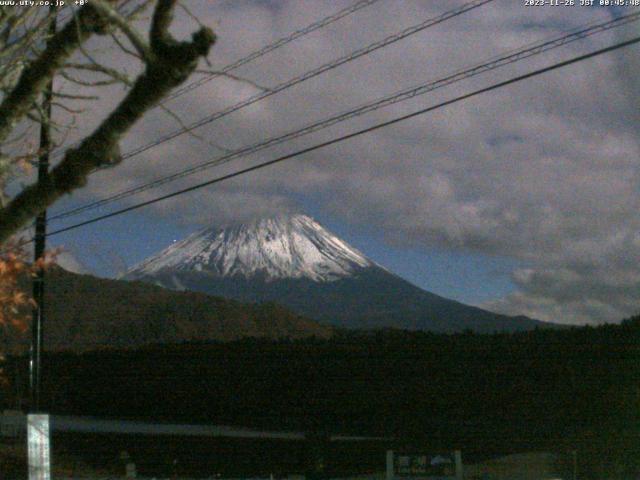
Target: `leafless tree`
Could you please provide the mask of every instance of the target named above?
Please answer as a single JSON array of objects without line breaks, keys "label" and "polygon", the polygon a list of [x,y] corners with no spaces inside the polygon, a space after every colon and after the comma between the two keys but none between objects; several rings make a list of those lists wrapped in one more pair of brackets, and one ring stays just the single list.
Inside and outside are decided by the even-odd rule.
[{"label": "leafless tree", "polygon": [[[91,0],[78,10],[66,9],[68,17],[55,32],[50,27],[54,14],[46,11],[21,7],[0,7],[0,87],[2,96],[0,104],[0,189],[3,193],[0,205],[0,245],[4,244],[40,212],[61,197],[84,185],[89,175],[97,169],[118,164],[121,160],[119,141],[145,113],[158,104],[174,88],[181,84],[196,70],[199,60],[206,57],[216,37],[208,27],[200,26],[187,41],[178,41],[169,32],[177,0]],[[28,169],[29,162],[43,152],[26,141],[34,127],[47,119],[41,105],[41,98],[54,75],[80,87],[99,88],[118,83],[126,87],[126,93],[118,105],[108,113],[95,129],[66,151],[52,168],[47,178],[23,187],[10,196],[4,195],[4,188],[21,170]],[[137,77],[132,78],[121,68],[115,68],[98,61],[86,49],[86,43],[94,36],[104,37],[122,52],[136,58],[141,68]],[[65,93],[54,89],[51,103],[72,116],[81,113],[77,106],[80,102],[93,100],[93,95]],[[140,16],[150,14],[148,34],[142,34],[138,25]],[[71,126],[50,123],[60,136]]]}]

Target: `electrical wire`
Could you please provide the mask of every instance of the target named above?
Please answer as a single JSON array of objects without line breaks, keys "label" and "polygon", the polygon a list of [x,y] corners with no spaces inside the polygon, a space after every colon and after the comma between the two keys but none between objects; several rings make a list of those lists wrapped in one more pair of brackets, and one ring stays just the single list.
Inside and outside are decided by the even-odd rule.
[{"label": "electrical wire", "polygon": [[[323,142],[314,145],[238,171],[202,182],[192,186],[103,215],[69,226],[49,232],[46,236],[51,236],[66,232],[138,209],[153,204],[249,173],[347,140],[387,127],[485,93],[561,68],[640,42],[640,36],[629,40],[557,63],[471,92],[409,114],[403,115],[381,123]],[[30,243],[33,239],[24,243]]]},{"label": "electrical wire", "polygon": [[640,20],[640,11],[606,22],[602,22],[544,42],[538,42],[526,48],[509,52],[502,56],[496,56],[484,62],[456,72],[438,80],[400,91],[377,100],[287,133],[233,151],[223,155],[145,184],[122,191],[110,196],[85,205],[74,208],[51,217],[50,221],[66,218],[160,186],[222,164],[227,163],[234,159],[252,154],[264,149],[320,130],[379,109],[435,90],[457,82],[548,51],[587,37]]},{"label": "electrical wire", "polygon": [[381,0],[361,0],[350,6],[303,28],[293,32],[287,36],[279,39],[273,43],[266,46],[224,67],[218,72],[213,73],[178,89],[168,96],[165,101],[174,99],[224,74],[236,69],[289,43],[301,37],[313,32],[349,15],[373,4]]},{"label": "electrical wire", "polygon": [[[290,43],[295,40],[327,26],[364,8],[376,3],[381,0],[360,0],[346,8],[295,31],[286,36],[279,39],[274,42],[239,59],[232,63],[225,66],[219,71],[211,73],[195,81],[176,90],[166,97],[157,105],[153,107],[154,109],[161,105],[201,86],[216,78],[222,76],[269,53]],[[59,158],[65,154],[64,150],[59,150],[54,154],[54,158]],[[71,146],[70,148],[77,147],[79,143]]]},{"label": "electrical wire", "polygon": [[189,125],[169,133],[147,144],[134,149],[121,155],[123,160],[131,158],[159,145],[198,128],[258,102],[338,67],[415,34],[491,2],[495,0],[474,0],[456,8],[448,11],[438,16],[417,24],[337,59],[293,78],[267,90],[254,95],[240,102],[205,117]]}]

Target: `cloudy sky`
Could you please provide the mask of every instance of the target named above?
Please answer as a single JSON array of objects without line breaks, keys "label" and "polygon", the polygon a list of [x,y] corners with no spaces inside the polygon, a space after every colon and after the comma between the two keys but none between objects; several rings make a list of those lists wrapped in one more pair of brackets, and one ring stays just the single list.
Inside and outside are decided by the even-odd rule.
[{"label": "cloudy sky", "polygon": [[[86,268],[100,275],[112,275],[203,226],[241,221],[254,216],[289,210],[306,212],[378,262],[420,286],[441,295],[501,312],[572,324],[614,322],[640,312],[640,215],[638,115],[640,111],[639,46],[631,46],[452,105],[244,176],[52,238],[52,245],[63,245]],[[282,134],[409,87],[433,81],[502,54],[634,11],[581,6],[526,6],[524,0],[496,0],[272,96],[196,130],[195,136],[183,135],[94,175],[87,187],[55,205],[52,215],[208,160],[232,150]],[[218,77],[166,104],[188,124],[262,92],[301,74],[465,3],[457,0],[381,0],[326,27],[313,32],[232,72],[250,81]],[[354,0],[186,0],[189,12],[178,10],[172,32],[185,39],[201,22],[214,28],[219,39],[202,69],[217,70],[303,27],[352,4]],[[55,229],[340,136],[637,35],[639,23],[633,23],[475,77],[180,180],[145,193],[50,225]],[[180,128],[173,117],[159,108],[149,113],[122,143],[124,153]],[[68,141],[91,130],[124,93],[121,87],[102,91],[102,100],[89,105]],[[135,60],[97,40],[87,46],[99,59],[135,74],[140,68]],[[59,80],[58,88],[70,88]]]}]

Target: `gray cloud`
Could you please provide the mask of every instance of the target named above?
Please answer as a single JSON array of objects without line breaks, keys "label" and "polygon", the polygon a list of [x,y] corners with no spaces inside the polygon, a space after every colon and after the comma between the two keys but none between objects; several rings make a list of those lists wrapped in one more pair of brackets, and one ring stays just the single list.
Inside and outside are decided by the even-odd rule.
[{"label": "gray cloud", "polygon": [[[311,194],[328,211],[355,225],[374,225],[390,243],[415,248],[442,248],[514,257],[525,261],[529,267],[512,273],[517,292],[485,306],[505,312],[570,323],[617,321],[640,310],[637,296],[640,268],[638,167],[639,147],[637,137],[639,87],[637,46],[626,51],[603,56],[469,100],[400,124],[151,208],[151,214],[196,226],[296,207],[299,197]],[[198,163],[221,152],[214,145],[235,148],[273,136],[409,86],[441,76],[494,55],[609,16],[606,10],[594,8],[525,8],[521,2],[495,2],[291,89],[197,131],[206,141],[183,136],[111,170],[98,173],[79,197],[87,201]],[[413,2],[382,2],[240,69],[238,73],[269,87],[273,85],[454,6],[451,1]],[[210,57],[215,69],[344,6],[350,2],[282,1],[274,2],[187,2],[200,21],[214,26],[220,38]],[[607,33],[404,103],[179,182],[135,198],[144,199],[382,121],[630,36],[636,26],[617,33]],[[256,94],[255,87],[229,79],[218,79],[169,104],[189,122]],[[175,121],[156,109],[124,141],[124,151],[176,128]],[[176,34],[185,35],[194,28],[186,16],[179,16]]]}]

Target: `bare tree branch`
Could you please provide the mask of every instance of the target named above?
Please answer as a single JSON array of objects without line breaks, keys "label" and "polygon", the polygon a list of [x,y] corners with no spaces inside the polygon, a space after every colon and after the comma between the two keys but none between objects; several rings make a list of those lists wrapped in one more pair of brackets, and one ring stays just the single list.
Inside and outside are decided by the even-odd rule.
[{"label": "bare tree branch", "polygon": [[217,144],[211,141],[196,133],[186,125],[179,115],[172,111],[172,110],[161,103],[160,102],[159,106],[162,110],[170,116],[186,131],[188,135],[219,150],[229,153],[231,150]]},{"label": "bare tree branch", "polygon": [[86,110],[82,109],[74,109],[67,106],[62,103],[58,102],[52,102],[52,106],[55,107],[59,108],[70,114],[76,115],[82,113]]},{"label": "bare tree branch", "polygon": [[71,83],[86,87],[99,87],[113,85],[121,82],[115,79],[103,80],[85,80],[77,78],[62,70],[58,74]]},{"label": "bare tree branch", "polygon": [[128,22],[128,20],[123,17],[104,0],[92,0],[92,4],[95,9],[109,21],[118,26],[118,27],[127,37],[131,43],[136,49],[141,58],[145,61],[151,61],[150,54],[150,49],[146,42],[139,34]]},{"label": "bare tree branch", "polygon": [[[170,48],[176,43],[169,33],[169,28],[171,23],[176,0],[159,0],[152,19],[150,38],[151,48],[155,54],[160,54],[166,49]],[[200,29],[201,32],[207,29]]]},{"label": "bare tree branch", "polygon": [[131,21],[139,19],[141,14],[153,3],[153,0],[145,0],[139,3],[130,11],[125,13],[122,8],[131,1],[130,0],[126,0],[118,9],[121,14],[126,17],[128,21],[132,22]]},{"label": "bare tree branch", "polygon": [[64,98],[74,100],[96,100],[100,97],[93,95],[73,94],[69,94],[58,92],[53,92],[53,97]]},{"label": "bare tree branch", "polygon": [[[128,94],[100,126],[77,147],[67,151],[63,159],[50,173],[45,181],[26,187],[0,211],[0,245],[41,211],[62,196],[85,184],[90,173],[99,167],[120,163],[119,141],[144,113],[157,104],[174,88],[181,84],[196,70],[199,58],[206,56],[216,37],[210,29],[202,28],[194,33],[191,41],[177,42],[168,32],[176,0],[158,0],[152,21],[150,38],[151,52],[146,63],[145,71],[138,77]],[[63,67],[71,49],[78,47],[79,41],[73,33],[74,25],[70,33],[68,27],[56,37],[61,45],[54,41],[48,50],[55,60],[37,59],[38,69],[30,69],[29,75],[21,79],[22,89],[27,92],[32,103],[42,77],[51,76],[55,70]],[[0,109],[0,141],[4,130],[9,130],[11,123],[3,119],[2,110],[5,106],[4,101]],[[94,30],[89,27],[81,12],[79,20],[82,34],[87,37]],[[101,24],[101,33],[107,29]],[[21,106],[14,98],[13,104]]]},{"label": "bare tree branch", "polygon": [[64,68],[68,69],[83,70],[103,74],[111,78],[127,85],[132,85],[133,81],[127,76],[115,69],[110,68],[104,65],[96,63],[89,64],[67,63]]},{"label": "bare tree branch", "polygon": [[33,62],[24,69],[14,89],[5,97],[0,105],[0,142],[4,141],[16,125],[28,112],[54,74],[64,63],[76,49],[94,33],[104,33],[106,28],[105,21],[89,4],[81,9],[77,17],[67,23],[63,29],[54,36],[43,53]]},{"label": "bare tree branch", "polygon": [[123,52],[139,60],[143,60],[141,56],[124,45],[115,32],[111,32],[110,34],[112,38],[116,44]]}]

